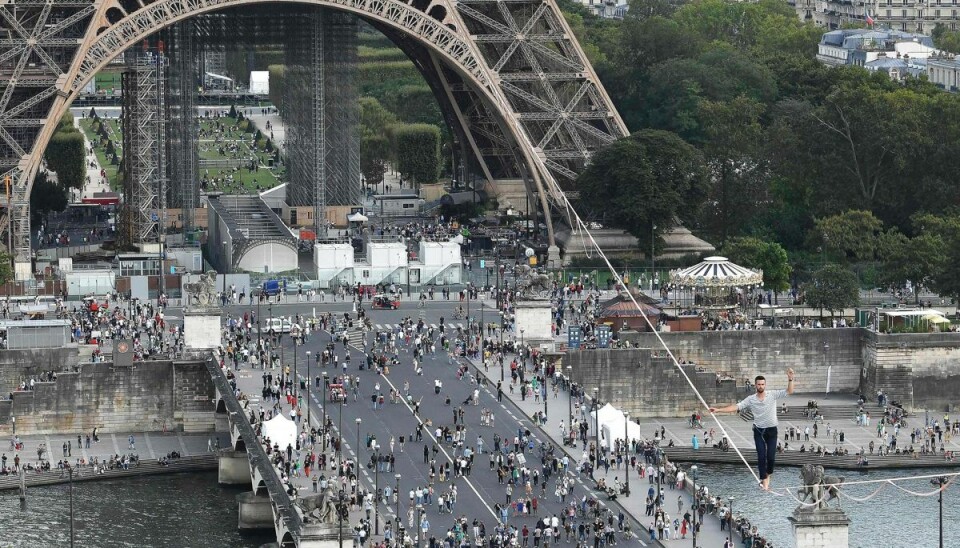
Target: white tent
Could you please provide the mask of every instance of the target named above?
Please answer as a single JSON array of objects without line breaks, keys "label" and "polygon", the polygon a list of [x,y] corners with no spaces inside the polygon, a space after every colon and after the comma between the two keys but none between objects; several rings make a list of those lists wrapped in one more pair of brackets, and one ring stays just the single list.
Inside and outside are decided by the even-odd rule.
[{"label": "white tent", "polygon": [[269,71],[250,71],[250,82],[249,91],[253,94],[260,94],[264,95],[269,94]]},{"label": "white tent", "polygon": [[590,421],[589,428],[591,433],[596,433],[597,423],[602,432],[604,425],[610,423],[618,424],[622,427],[624,416],[622,412],[617,409],[612,405],[608,403],[598,410],[590,412]]},{"label": "white tent", "polygon": [[610,450],[614,449],[614,442],[618,439],[623,440],[625,433],[630,440],[642,440],[643,438],[640,425],[631,421],[627,421],[625,417],[619,423],[611,422],[601,425],[601,443]]},{"label": "white tent", "polygon": [[287,418],[280,413],[270,420],[265,422],[262,429],[262,437],[270,439],[271,444],[275,444],[284,450],[289,445],[296,446],[297,430],[296,424],[291,420]]},{"label": "white tent", "polygon": [[357,212],[347,216],[347,220],[350,222],[366,222],[370,219],[362,213]]}]

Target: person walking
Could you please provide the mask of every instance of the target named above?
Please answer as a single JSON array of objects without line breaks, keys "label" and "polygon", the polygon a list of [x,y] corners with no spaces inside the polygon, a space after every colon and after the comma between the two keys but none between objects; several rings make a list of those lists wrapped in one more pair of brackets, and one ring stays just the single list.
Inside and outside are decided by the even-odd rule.
[{"label": "person walking", "polygon": [[786,390],[778,390],[766,391],[766,379],[761,375],[755,378],[755,393],[737,403],[720,408],[710,407],[709,411],[713,414],[738,412],[746,409],[750,410],[754,418],[753,431],[758,459],[758,468],[761,489],[769,490],[770,480],[774,468],[778,437],[777,400],[781,399],[794,392],[794,384],[795,376],[793,368],[788,368],[786,372],[788,381]]}]

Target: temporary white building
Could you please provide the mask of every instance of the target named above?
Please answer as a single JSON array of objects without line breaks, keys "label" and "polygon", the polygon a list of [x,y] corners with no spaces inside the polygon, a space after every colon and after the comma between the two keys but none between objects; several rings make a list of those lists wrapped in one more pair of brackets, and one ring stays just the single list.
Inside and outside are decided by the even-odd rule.
[{"label": "temporary white building", "polygon": [[599,422],[600,440],[601,446],[605,446],[609,449],[613,449],[615,440],[624,438],[625,433],[632,439],[642,439],[640,424],[629,422],[623,412],[608,403],[597,411],[590,413],[590,423],[589,428],[591,433],[595,433],[597,425]]},{"label": "temporary white building", "polygon": [[249,89],[250,93],[264,95],[269,94],[269,71],[251,71],[250,76],[250,84]]},{"label": "temporary white building", "polygon": [[275,444],[283,450],[289,445],[296,446],[297,430],[296,424],[291,420],[279,413],[273,418],[263,424],[262,432],[263,438],[269,438],[271,444]]}]

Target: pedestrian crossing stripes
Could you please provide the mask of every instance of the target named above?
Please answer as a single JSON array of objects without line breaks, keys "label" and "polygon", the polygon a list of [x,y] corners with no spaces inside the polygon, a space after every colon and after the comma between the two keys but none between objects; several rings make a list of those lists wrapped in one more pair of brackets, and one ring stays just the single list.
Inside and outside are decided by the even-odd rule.
[{"label": "pedestrian crossing stripes", "polygon": [[[400,327],[400,324],[374,324],[374,329],[377,331],[394,331]],[[452,323],[448,324],[444,324],[446,329],[466,329],[465,324],[461,323]],[[424,324],[437,331],[439,328],[438,324]]]}]

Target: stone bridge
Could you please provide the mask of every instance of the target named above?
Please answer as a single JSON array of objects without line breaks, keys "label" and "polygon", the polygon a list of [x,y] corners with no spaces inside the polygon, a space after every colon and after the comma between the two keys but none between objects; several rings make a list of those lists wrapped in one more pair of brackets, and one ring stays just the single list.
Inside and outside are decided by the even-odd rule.
[{"label": "stone bridge", "polygon": [[[287,492],[280,478],[278,470],[274,467],[261,444],[243,406],[237,399],[232,385],[215,360],[211,355],[205,362],[215,386],[216,415],[218,427],[225,426],[230,435],[231,446],[220,453],[219,470],[219,484],[251,485],[252,491],[238,495],[238,526],[240,530],[273,528],[279,547],[313,548],[338,546],[339,530],[333,525],[305,521],[301,509]],[[343,536],[352,540],[352,534],[344,530]]]}]

